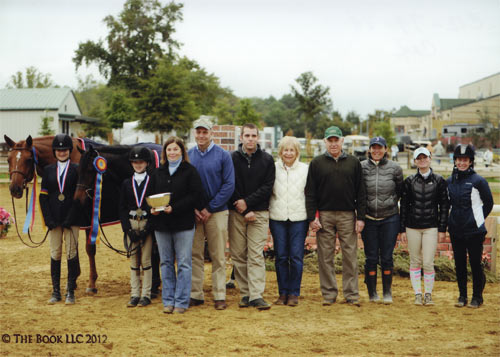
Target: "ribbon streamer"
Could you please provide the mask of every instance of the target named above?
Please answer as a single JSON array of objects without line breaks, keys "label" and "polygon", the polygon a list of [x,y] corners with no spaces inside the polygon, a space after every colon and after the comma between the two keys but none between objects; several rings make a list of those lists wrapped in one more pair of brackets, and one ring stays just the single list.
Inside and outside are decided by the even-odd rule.
[{"label": "ribbon streamer", "polygon": [[98,239],[99,235],[99,226],[100,210],[102,187],[102,176],[107,168],[107,162],[105,158],[101,156],[97,156],[94,160],[93,165],[97,172],[96,177],[95,188],[94,193],[92,214],[91,229],[89,234],[89,238],[90,244],[95,245]]},{"label": "ribbon streamer", "polygon": [[28,233],[29,230],[33,232],[33,228],[35,220],[35,210],[36,200],[37,194],[36,196],[37,183],[36,166],[38,163],[35,147],[32,147],[32,150],[34,162],[33,172],[34,170],[33,179],[33,186],[31,194],[30,201],[26,218],[24,224],[23,229],[23,233]]}]

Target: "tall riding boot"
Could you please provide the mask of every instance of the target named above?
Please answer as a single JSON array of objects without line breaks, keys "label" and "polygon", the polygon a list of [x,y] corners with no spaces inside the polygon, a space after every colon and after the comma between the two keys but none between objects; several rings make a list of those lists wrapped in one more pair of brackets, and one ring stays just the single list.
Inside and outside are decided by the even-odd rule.
[{"label": "tall riding boot", "polygon": [[365,274],[365,282],[367,286],[369,297],[370,302],[376,302],[380,301],[380,299],[378,295],[376,290],[377,278],[377,272],[376,270],[374,271],[367,271]]},{"label": "tall riding boot", "polygon": [[51,258],[51,275],[53,290],[52,295],[49,301],[48,300],[48,304],[54,304],[57,302],[61,301],[60,284],[61,260],[55,260]]},{"label": "tall riding boot", "polygon": [[390,270],[383,270],[382,274],[383,292],[383,300],[384,304],[392,304],[393,302],[391,285],[392,287],[392,269]]},{"label": "tall riding boot", "polygon": [[67,292],[65,304],[74,304],[75,302],[74,290],[76,286],[76,279],[78,275],[78,257],[74,257],[74,258],[67,260],[68,270]]},{"label": "tall riding boot", "polygon": [[157,297],[161,293],[160,288],[161,284],[160,267],[160,260],[159,253],[157,245],[156,240],[153,239],[153,244],[151,256],[152,274],[152,278],[151,297],[152,299]]}]

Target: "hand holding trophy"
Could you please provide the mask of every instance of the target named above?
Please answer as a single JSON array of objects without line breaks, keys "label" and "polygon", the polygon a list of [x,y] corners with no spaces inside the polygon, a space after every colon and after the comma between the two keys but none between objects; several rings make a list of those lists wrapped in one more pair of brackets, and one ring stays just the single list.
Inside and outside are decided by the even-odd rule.
[{"label": "hand holding trophy", "polygon": [[149,206],[152,207],[151,212],[154,216],[158,214],[162,211],[164,211],[169,214],[172,210],[171,206],[169,206],[170,198],[171,194],[172,193],[168,192],[166,193],[162,193],[153,195],[146,197],[146,200]]}]

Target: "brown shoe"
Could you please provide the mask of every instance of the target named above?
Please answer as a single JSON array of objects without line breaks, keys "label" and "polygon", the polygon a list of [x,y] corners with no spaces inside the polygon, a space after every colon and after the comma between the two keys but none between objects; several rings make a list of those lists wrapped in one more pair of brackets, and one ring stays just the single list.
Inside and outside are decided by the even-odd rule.
[{"label": "brown shoe", "polygon": [[174,310],[174,306],[169,305],[169,306],[164,307],[163,312],[167,314],[172,314],[173,310]]},{"label": "brown shoe", "polygon": [[298,296],[293,295],[289,295],[288,298],[288,306],[292,306],[293,307],[298,305]]},{"label": "brown shoe", "polygon": [[287,303],[288,297],[285,295],[280,295],[278,299],[273,303],[276,305],[287,305]]},{"label": "brown shoe", "polygon": [[183,314],[188,310],[185,308],[175,307],[173,311],[174,314]]},{"label": "brown shoe", "polygon": [[214,305],[216,310],[225,310],[227,308],[227,304],[226,304],[225,300],[215,300],[215,305]]}]

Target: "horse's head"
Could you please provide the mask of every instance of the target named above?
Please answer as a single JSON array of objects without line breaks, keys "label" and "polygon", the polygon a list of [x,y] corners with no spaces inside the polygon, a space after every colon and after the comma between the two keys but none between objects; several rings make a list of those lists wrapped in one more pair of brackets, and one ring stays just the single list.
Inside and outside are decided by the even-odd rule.
[{"label": "horse's head", "polygon": [[74,197],[74,199],[78,201],[83,205],[87,198],[92,198],[94,188],[95,184],[96,175],[96,171],[93,164],[94,160],[98,155],[98,152],[90,145],[86,151],[83,150],[78,147],[77,148],[81,155],[79,164],[78,169],[78,181]]},{"label": "horse's head", "polygon": [[26,184],[32,180],[34,175],[35,165],[32,136],[30,136],[24,141],[15,142],[6,135],[3,136],[9,148],[8,158],[10,181],[9,188],[12,196],[19,199],[23,194],[23,190],[26,186]]}]

